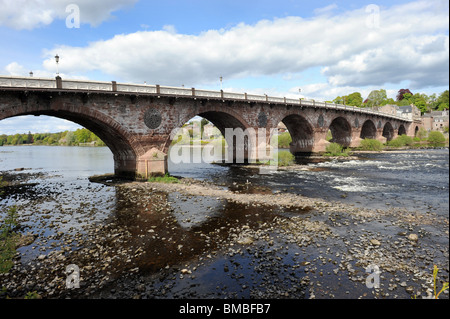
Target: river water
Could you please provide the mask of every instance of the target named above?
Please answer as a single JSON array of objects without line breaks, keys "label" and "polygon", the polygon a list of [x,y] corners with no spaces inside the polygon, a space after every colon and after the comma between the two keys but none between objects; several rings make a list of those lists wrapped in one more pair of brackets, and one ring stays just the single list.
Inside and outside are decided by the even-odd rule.
[{"label": "river water", "polygon": [[[303,166],[296,171],[277,170],[269,174],[259,174],[259,170],[242,166],[223,166],[205,163],[172,163],[169,159],[169,171],[172,175],[210,181],[231,188],[236,184],[248,183],[247,189],[256,186],[268,188],[271,192],[292,192],[309,197],[343,201],[366,207],[376,208],[397,207],[404,207],[427,211],[432,211],[445,216],[449,215],[449,149],[436,149],[434,150],[414,150],[359,154],[358,159],[344,160],[298,160]],[[113,163],[112,154],[108,148],[35,146],[13,147],[4,147],[0,148],[0,171],[9,171],[19,168],[25,168],[27,173],[37,173],[49,175],[55,183],[64,183],[80,188],[85,184],[91,184],[86,180],[89,176],[113,173]]]},{"label": "river water", "polygon": [[[339,201],[359,207],[382,209],[401,207],[425,213],[429,212],[449,218],[449,149],[428,150],[411,150],[361,154],[346,160],[338,159],[297,159],[299,165],[292,170],[279,169],[267,174],[260,174],[258,168],[240,165],[225,166],[205,163],[168,163],[171,175],[209,181],[224,188],[243,193],[292,193],[314,198]],[[41,248],[26,246],[19,249],[23,263],[31,262],[59,244],[56,233],[74,234],[85,231],[87,224],[105,222],[124,208],[123,201],[115,188],[88,181],[89,176],[113,173],[113,156],[108,148],[31,146],[12,147],[4,146],[0,148],[0,175],[7,173],[10,178],[24,179],[23,186],[11,192],[7,191],[0,198],[0,211],[3,215],[7,206],[18,205],[20,213],[20,222],[23,229],[44,238],[50,236],[49,240],[44,240]],[[180,216],[179,223],[183,228],[206,221],[202,216],[214,210],[226,216],[223,203],[214,199],[204,199],[202,204],[187,201],[177,202],[178,195],[168,195],[173,207],[177,206],[189,214],[189,219]],[[233,211],[230,218],[236,218],[238,211]],[[232,211],[236,206],[226,206]],[[39,213],[40,219],[32,218]]]}]

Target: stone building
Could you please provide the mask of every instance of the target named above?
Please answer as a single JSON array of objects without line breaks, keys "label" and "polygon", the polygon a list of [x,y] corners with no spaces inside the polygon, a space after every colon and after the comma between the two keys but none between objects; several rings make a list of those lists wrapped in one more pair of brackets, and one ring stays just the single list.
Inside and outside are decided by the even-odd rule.
[{"label": "stone building", "polygon": [[422,117],[422,125],[426,131],[444,131],[446,127],[447,129],[449,126],[449,113],[448,109],[443,111],[434,111],[427,113],[425,113]]}]

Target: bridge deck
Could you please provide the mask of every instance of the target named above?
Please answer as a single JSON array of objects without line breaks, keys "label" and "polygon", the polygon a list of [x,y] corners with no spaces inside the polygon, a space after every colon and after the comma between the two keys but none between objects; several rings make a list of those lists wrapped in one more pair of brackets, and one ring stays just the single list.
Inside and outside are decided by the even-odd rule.
[{"label": "bridge deck", "polygon": [[400,120],[407,122],[413,122],[408,118],[394,115],[369,109],[339,104],[323,102],[313,100],[288,98],[284,97],[274,97],[266,95],[256,95],[252,94],[207,90],[203,90],[192,88],[162,86],[158,85],[135,84],[119,83],[115,81],[108,82],[77,80],[73,79],[63,80],[58,77],[54,79],[50,78],[21,77],[11,76],[0,76],[0,89],[15,90],[13,89],[44,90],[55,90],[89,92],[132,94],[144,94],[169,96],[191,98],[202,98],[241,101],[255,102],[271,104],[281,104],[319,108],[349,111],[349,112],[369,114]]}]

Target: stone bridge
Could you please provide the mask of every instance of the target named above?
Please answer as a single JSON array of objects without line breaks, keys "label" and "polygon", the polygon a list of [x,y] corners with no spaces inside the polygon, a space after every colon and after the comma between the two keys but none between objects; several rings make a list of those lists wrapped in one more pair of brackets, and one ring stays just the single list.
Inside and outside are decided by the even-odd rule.
[{"label": "stone bridge", "polygon": [[421,124],[406,118],[362,108],[308,100],[218,91],[201,90],[193,88],[168,87],[156,85],[142,85],[105,82],[66,80],[58,76],[54,79],[43,78],[0,76],[0,120],[20,115],[47,115],[69,120],[79,124],[95,133],[113,152],[116,175],[137,178],[167,171],[167,155],[175,132],[195,116],[200,116],[210,121],[220,130],[227,140],[229,153],[235,161],[236,154],[242,145],[237,145],[236,136],[227,136],[226,129],[233,129],[233,132],[250,132],[244,140],[245,159],[257,160],[254,150],[263,145],[269,145],[271,134],[280,122],[284,123],[291,134],[292,140],[290,147],[291,153],[306,153],[323,152],[327,144],[326,136],[329,129],[332,134],[332,141],[347,147],[357,147],[364,138],[377,139],[384,142],[402,134],[414,136]]}]

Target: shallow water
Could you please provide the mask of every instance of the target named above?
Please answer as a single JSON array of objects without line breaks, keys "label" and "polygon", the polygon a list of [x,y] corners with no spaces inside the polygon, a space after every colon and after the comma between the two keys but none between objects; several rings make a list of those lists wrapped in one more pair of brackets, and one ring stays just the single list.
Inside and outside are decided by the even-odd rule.
[{"label": "shallow water", "polygon": [[[182,195],[178,193],[163,194],[135,192],[123,192],[120,188],[89,182],[88,176],[113,173],[112,153],[106,148],[26,146],[23,147],[0,147],[0,174],[6,172],[10,178],[23,179],[21,187],[5,191],[0,200],[0,212],[4,212],[7,206],[15,204],[19,207],[21,231],[38,234],[35,244],[19,248],[22,263],[32,263],[40,255],[69,246],[72,251],[84,247],[75,240],[69,243],[61,239],[61,234],[70,235],[85,234],[94,225],[107,224],[111,221],[128,226],[134,241],[144,246],[147,253],[137,262],[142,274],[156,272],[168,265],[190,263],[194,257],[221,249],[214,243],[206,240],[204,235],[215,234],[211,238],[227,241],[228,236],[244,225],[256,229],[263,223],[269,223],[277,216],[302,216],[328,222],[328,217],[311,214],[307,211],[292,211],[243,205],[215,198]],[[361,154],[358,159],[342,160],[299,160],[303,164],[294,170],[280,170],[267,174],[259,174],[259,168],[237,165],[224,166],[205,163],[190,164],[169,162],[169,170],[172,175],[210,181],[236,192],[265,194],[287,192],[317,198],[341,201],[363,207],[378,208],[403,207],[421,212],[432,212],[448,218],[449,169],[447,149]],[[334,259],[334,248],[328,253],[314,245],[301,249],[284,243],[281,236],[277,245],[277,259],[273,259],[267,249],[259,250],[265,255],[254,257],[249,250],[230,256],[215,255],[196,273],[197,279],[189,281],[177,280],[163,297],[187,296],[195,292],[197,296],[258,297],[275,297],[266,290],[258,291],[258,285],[266,286],[264,272],[279,266],[279,281],[298,284],[298,275],[308,271],[308,266],[301,266],[293,273],[292,266],[321,256]],[[336,265],[329,263],[321,265],[321,284],[334,286],[336,278],[332,273]],[[375,234],[382,232],[395,238],[397,230],[389,230],[384,222],[372,222],[365,225],[366,230]],[[341,280],[334,293],[342,297],[356,285],[352,281]],[[154,211],[152,196],[160,196],[168,205],[166,210]],[[336,242],[336,251],[347,248],[341,243]],[[307,285],[300,295],[308,297]],[[360,296],[360,289],[348,297]],[[441,244],[448,247],[448,243],[445,239]],[[156,240],[148,236],[156,234]],[[164,279],[160,285],[168,285]],[[317,294],[321,287],[315,287]],[[15,168],[25,168],[15,172]],[[343,239],[350,234],[342,234]],[[251,295],[249,287],[254,287]],[[433,239],[441,234],[432,235]]]}]

